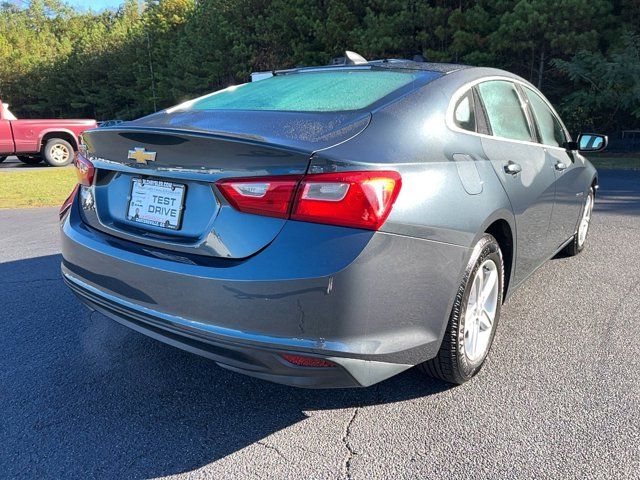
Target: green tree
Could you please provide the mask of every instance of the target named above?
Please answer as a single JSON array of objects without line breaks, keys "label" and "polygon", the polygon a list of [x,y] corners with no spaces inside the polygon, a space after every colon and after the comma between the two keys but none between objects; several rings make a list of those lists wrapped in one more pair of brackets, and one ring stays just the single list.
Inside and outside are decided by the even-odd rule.
[{"label": "green tree", "polygon": [[570,79],[573,84],[572,92],[567,95],[561,107],[576,130],[585,127],[593,129],[600,128],[610,131],[620,129],[627,125],[639,124],[640,118],[640,37],[628,32],[624,37],[623,47],[607,56],[599,52],[580,51],[569,61],[557,59],[553,62],[556,68]]},{"label": "green tree", "polygon": [[[105,118],[134,118],[229,85],[247,81],[251,71],[324,64],[347,49],[356,50],[367,58],[411,58],[418,53],[433,61],[447,61],[504,68],[535,82],[555,103],[561,103],[568,119],[595,128],[619,129],[637,124],[637,73],[632,41],[623,33],[628,31],[633,39],[640,33],[640,0],[217,0],[148,0],[140,11],[137,0],[128,0],[116,11],[76,11],[59,0],[25,0],[26,8],[0,1],[0,96],[21,116],[83,116]],[[585,80],[587,76],[597,87]]]}]

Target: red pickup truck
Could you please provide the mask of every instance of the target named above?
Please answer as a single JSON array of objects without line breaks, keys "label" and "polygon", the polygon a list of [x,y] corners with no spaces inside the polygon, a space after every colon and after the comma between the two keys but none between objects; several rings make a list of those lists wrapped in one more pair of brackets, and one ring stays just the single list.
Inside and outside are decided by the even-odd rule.
[{"label": "red pickup truck", "polygon": [[8,106],[0,101],[0,162],[4,161],[8,155],[15,155],[23,162],[29,164],[37,164],[43,160],[52,166],[63,166],[71,163],[78,148],[79,136],[83,131],[97,127],[96,120],[82,119],[19,120],[9,111]]}]

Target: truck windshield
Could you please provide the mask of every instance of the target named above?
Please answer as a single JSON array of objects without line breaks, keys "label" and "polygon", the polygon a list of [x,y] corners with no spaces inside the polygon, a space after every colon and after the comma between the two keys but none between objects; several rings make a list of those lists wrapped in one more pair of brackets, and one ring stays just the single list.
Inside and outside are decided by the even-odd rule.
[{"label": "truck windshield", "polygon": [[419,78],[432,80],[442,75],[435,72],[383,71],[363,70],[319,71],[276,75],[267,79],[227,88],[190,102],[185,107],[195,110],[259,110],[305,112],[329,112],[357,110],[367,107],[396,90],[409,84]]}]

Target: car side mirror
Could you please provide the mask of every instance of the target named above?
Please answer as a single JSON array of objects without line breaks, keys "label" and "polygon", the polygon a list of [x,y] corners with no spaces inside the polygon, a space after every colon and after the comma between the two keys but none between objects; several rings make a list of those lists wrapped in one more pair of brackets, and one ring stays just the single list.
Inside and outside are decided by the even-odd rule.
[{"label": "car side mirror", "polygon": [[583,133],[578,136],[577,141],[566,142],[565,147],[566,148],[573,151],[577,150],[582,153],[592,153],[599,152],[605,149],[608,143],[608,137],[605,135],[590,133]]}]

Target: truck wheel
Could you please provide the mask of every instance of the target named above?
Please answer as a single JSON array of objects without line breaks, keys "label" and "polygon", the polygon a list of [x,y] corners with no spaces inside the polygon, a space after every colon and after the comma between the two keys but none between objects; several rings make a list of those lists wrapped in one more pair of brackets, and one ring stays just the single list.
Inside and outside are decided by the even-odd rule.
[{"label": "truck wheel", "polygon": [[43,149],[43,153],[46,163],[55,167],[66,166],[73,162],[74,158],[74,149],[67,141],[57,138],[52,138],[47,141]]},{"label": "truck wheel", "polygon": [[35,165],[41,163],[42,159],[40,156],[31,156],[21,155],[16,157],[23,163],[30,165]]}]

